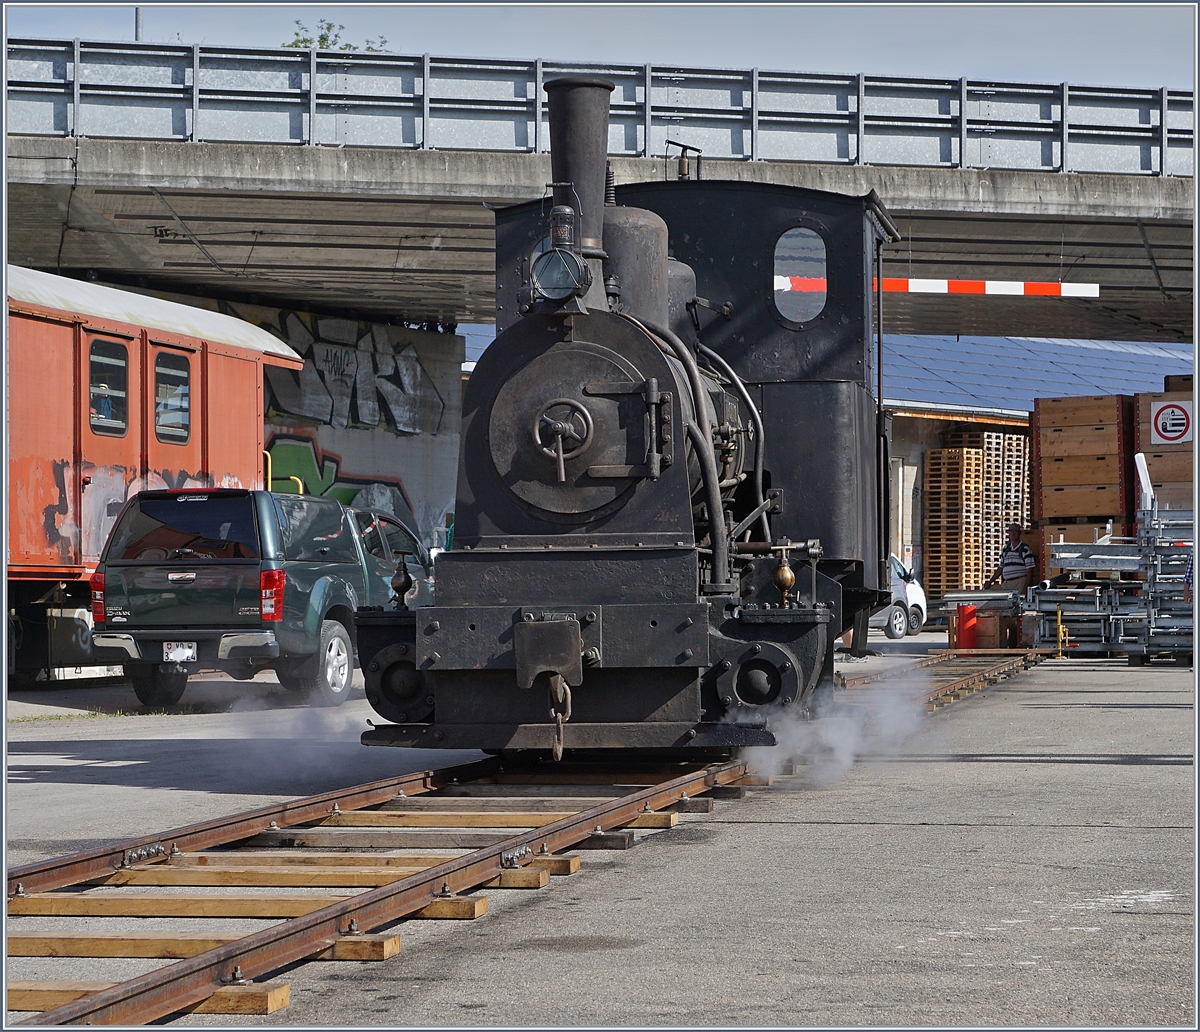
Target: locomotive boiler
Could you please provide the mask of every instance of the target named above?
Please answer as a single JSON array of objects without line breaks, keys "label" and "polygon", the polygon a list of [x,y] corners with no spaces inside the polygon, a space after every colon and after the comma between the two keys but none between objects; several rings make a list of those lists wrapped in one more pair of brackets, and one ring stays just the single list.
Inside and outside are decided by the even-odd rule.
[{"label": "locomotive boiler", "polygon": [[834,640],[891,598],[887,560],[887,428],[879,401],[877,270],[880,244],[897,235],[880,200],[763,184],[683,179],[615,186],[607,163],[611,82],[589,76],[548,81],[553,197],[497,211],[497,338],[477,363],[465,391],[453,545],[435,564],[435,604],[418,610],[358,611],[356,625],[369,702],[388,722],[363,734],[364,744],[543,752],[627,749],[704,752],[775,743],[771,725],[783,712],[816,713],[832,691]]}]

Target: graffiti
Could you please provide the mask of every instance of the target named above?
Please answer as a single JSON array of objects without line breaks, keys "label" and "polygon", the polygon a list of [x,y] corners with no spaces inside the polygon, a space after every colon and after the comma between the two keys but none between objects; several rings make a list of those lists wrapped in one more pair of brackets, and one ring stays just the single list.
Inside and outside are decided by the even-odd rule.
[{"label": "graffiti", "polygon": [[43,510],[44,528],[47,543],[52,551],[56,551],[63,563],[70,564],[73,541],[70,536],[62,533],[60,517],[67,517],[70,508],[66,482],[66,472],[70,464],[68,459],[53,461],[53,477],[58,496],[57,503],[46,506]]},{"label": "graffiti", "polygon": [[185,470],[151,470],[143,476],[132,476],[132,471],[120,466],[96,466],[84,462],[82,469],[84,480],[81,495],[81,552],[86,559],[94,559],[98,556],[125,502],[136,493],[146,490],[176,490],[192,488],[239,488],[243,485],[237,475],[223,474],[219,479],[204,473],[193,474]]},{"label": "graffiti", "polygon": [[454,503],[458,456],[464,338],[454,335],[357,319],[194,296],[157,294],[167,299],[216,311],[252,323],[288,343],[305,361],[299,372],[264,364],[264,442],[272,457],[272,488],[288,492],[291,475],[301,479],[305,491],[387,511],[411,509],[427,545],[434,546]]},{"label": "graffiti", "polygon": [[290,312],[260,325],[281,337],[306,360],[299,374],[276,367],[266,367],[268,420],[295,416],[337,428],[385,429],[397,434],[439,433],[446,404],[421,362],[414,345],[404,340],[412,332],[382,324],[360,323],[347,319]]},{"label": "graffiti", "polygon": [[388,480],[375,474],[352,476],[341,473],[342,457],[322,451],[310,438],[275,435],[268,444],[275,490],[284,492],[295,489],[286,482],[296,476],[304,485],[306,493],[331,497],[348,506],[373,509],[395,515],[412,511],[413,507],[400,480]]},{"label": "graffiti", "polygon": [[[304,486],[306,494],[325,495],[331,492],[337,480],[340,458],[333,456],[319,456],[317,447],[313,441],[302,438],[289,438],[276,435],[270,441],[267,450],[271,457],[273,489],[287,491],[291,489],[287,483],[291,477],[297,477]],[[340,500],[342,492],[332,494]]]}]

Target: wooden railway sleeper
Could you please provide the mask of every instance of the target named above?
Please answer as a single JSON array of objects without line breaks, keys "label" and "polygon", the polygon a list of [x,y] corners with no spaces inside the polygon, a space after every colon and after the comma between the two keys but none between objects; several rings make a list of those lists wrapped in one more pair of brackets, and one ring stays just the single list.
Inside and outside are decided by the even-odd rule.
[{"label": "wooden railway sleeper", "polygon": [[[645,813],[669,806],[683,794],[710,791],[746,775],[745,762],[733,761],[697,770],[646,787],[474,851],[402,880],[342,899],[243,938],[40,1014],[22,1024],[57,1024],[69,1022],[143,1022],[195,1005],[238,978],[255,979],[346,938],[362,942],[361,932],[390,925],[402,917],[418,915],[432,905],[463,901],[454,895],[489,884],[505,887],[541,887],[552,873],[573,874],[578,858],[555,855],[564,848],[592,845],[586,840],[617,834],[633,839],[632,831],[615,832]],[[188,848],[250,838],[267,826],[267,813],[259,811],[197,828],[204,835],[175,836]],[[94,879],[103,850],[24,868],[59,886]],[[329,795],[321,808],[314,797],[277,810],[270,816],[288,815],[287,824],[330,816]],[[358,807],[384,802],[398,787],[394,780],[385,794],[383,782],[369,786],[371,799],[364,798],[363,786],[348,791]],[[434,778],[446,784],[444,772],[427,772],[422,789]],[[477,916],[483,909],[474,905],[472,915],[455,913],[436,916]],[[509,857],[517,860],[518,869],[503,866]],[[10,886],[24,888],[22,884],[10,874]],[[593,825],[600,836],[587,835]]]}]

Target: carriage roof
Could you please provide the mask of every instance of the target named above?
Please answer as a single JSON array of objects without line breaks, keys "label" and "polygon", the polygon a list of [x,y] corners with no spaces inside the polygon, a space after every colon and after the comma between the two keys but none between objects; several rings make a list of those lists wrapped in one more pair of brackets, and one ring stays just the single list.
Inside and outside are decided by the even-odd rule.
[{"label": "carriage roof", "polygon": [[278,359],[289,365],[299,365],[303,360],[292,348],[266,330],[238,318],[146,295],[37,271],[13,265],[7,265],[7,294],[13,301],[45,308],[77,313],[198,338],[258,352],[266,358]]}]

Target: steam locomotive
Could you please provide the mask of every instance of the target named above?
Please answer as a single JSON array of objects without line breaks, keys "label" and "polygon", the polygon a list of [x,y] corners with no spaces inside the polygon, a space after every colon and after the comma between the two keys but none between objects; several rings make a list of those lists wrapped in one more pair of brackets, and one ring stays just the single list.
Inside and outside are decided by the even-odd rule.
[{"label": "steam locomotive", "polygon": [[865,639],[867,616],[890,598],[887,538],[888,429],[880,404],[878,269],[881,244],[898,236],[878,196],[854,197],[788,187],[692,178],[684,156],[678,180],[615,186],[607,161],[611,81],[579,76],[547,81],[554,196],[496,212],[497,337],[476,365],[465,391],[453,547],[436,561],[436,604],[417,610],[359,610],[355,621],[370,705],[388,722],[363,734],[363,744],[582,755],[595,750],[645,750],[696,755],[775,743],[771,722],[789,708],[811,715],[831,696],[835,639],[852,627]]}]

